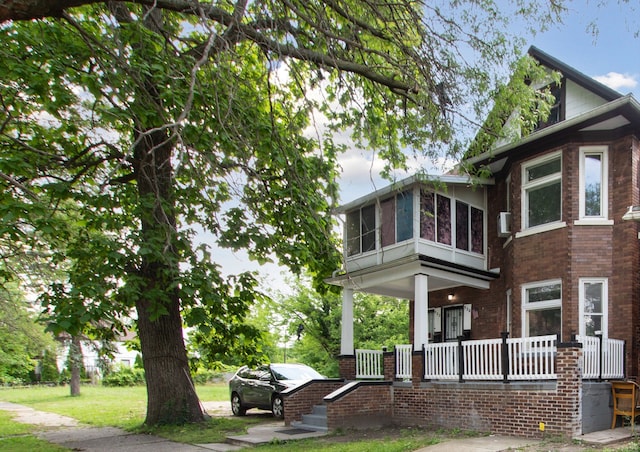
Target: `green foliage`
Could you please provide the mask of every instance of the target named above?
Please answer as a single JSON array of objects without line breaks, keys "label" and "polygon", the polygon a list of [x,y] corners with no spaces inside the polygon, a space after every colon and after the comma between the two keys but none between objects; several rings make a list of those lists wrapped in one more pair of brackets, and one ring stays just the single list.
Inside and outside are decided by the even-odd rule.
[{"label": "green foliage", "polygon": [[533,132],[540,122],[547,119],[555,99],[551,93],[551,86],[560,84],[560,73],[550,72],[541,66],[531,56],[525,56],[513,63],[511,79],[507,82],[498,86],[492,96],[488,97],[492,102],[492,109],[484,121],[483,126],[476,136],[474,141],[466,153],[467,158],[489,151],[500,139],[507,143],[528,135]]},{"label": "green foliage", "polygon": [[23,295],[13,284],[6,284],[5,287],[0,287],[0,385],[20,384],[37,381],[36,366],[41,357],[42,353],[53,353],[55,345],[51,337],[44,332],[44,327],[38,323]]},{"label": "green foliage", "polygon": [[223,379],[224,373],[218,371],[206,370],[200,370],[192,375],[193,380],[195,384],[199,384],[201,385],[214,382],[218,382]]},{"label": "green foliage", "polygon": [[42,382],[59,382],[60,373],[57,366],[57,354],[53,351],[48,349],[44,351],[44,353],[41,362],[41,373],[40,378]]},{"label": "green foliage", "polygon": [[[251,306],[263,299],[252,274],[229,275],[220,268],[210,245],[246,251],[252,260],[283,264],[299,275],[306,271],[322,296],[299,314],[326,356],[313,358],[328,364],[336,349],[336,321],[331,296],[323,282],[341,263],[332,211],[338,200],[339,155],[347,148],[332,133],[349,129],[353,141],[386,163],[386,174],[407,164],[406,149],[428,159],[456,153],[467,139],[462,126],[476,127],[465,115],[494,87],[494,69],[518,53],[502,25],[514,17],[527,18],[536,2],[518,1],[516,9],[504,11],[493,2],[460,1],[438,7],[408,0],[392,2],[294,0],[290,2],[238,2],[234,11],[227,1],[213,1],[179,11],[127,2],[77,2],[75,7],[0,24],[0,246],[29,262],[34,260],[62,270],[55,276],[24,270],[41,281],[40,300],[50,331],[110,340],[124,333],[125,320],[135,308],[144,356],[173,356],[176,368],[186,363],[179,322],[196,329],[193,339],[203,361],[258,360],[268,351],[260,330],[246,323]],[[167,386],[157,393],[170,398],[169,388],[184,381],[179,371],[149,384]],[[0,278],[16,277],[20,272],[2,266]],[[172,338],[163,337],[162,322],[172,322]],[[26,17],[37,2],[26,2],[20,12]],[[196,233],[207,233],[207,244],[197,244]],[[149,405],[174,406],[153,396]],[[155,350],[159,344],[170,344],[171,350]],[[2,17],[13,17],[9,7]]]},{"label": "green foliage", "polygon": [[102,385],[109,387],[125,387],[141,385],[145,385],[145,374],[143,369],[121,365],[117,367],[102,379]]},{"label": "green foliage", "polygon": [[[252,322],[261,328],[267,328],[271,331],[280,332],[279,336],[271,339],[272,343],[288,344],[286,350],[282,348],[273,348],[269,358],[271,362],[281,362],[286,355],[287,361],[302,362],[313,367],[326,376],[335,377],[339,375],[337,357],[340,352],[341,314],[342,299],[341,295],[329,292],[321,295],[312,289],[308,281],[300,279],[289,284],[294,290],[293,295],[279,295],[271,302],[264,305],[254,315]],[[391,351],[394,345],[409,343],[409,314],[407,301],[357,292],[354,296],[354,340],[356,348],[365,348],[380,349],[385,346]]]}]

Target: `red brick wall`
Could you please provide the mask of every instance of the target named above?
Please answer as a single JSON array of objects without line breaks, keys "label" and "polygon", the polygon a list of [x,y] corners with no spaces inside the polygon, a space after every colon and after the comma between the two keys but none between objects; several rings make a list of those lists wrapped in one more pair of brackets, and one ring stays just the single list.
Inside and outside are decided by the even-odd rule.
[{"label": "red brick wall", "polygon": [[571,437],[581,434],[582,424],[581,402],[582,386],[580,361],[582,354],[581,345],[568,343],[558,345],[556,364],[557,381],[539,382],[513,382],[506,384],[499,382],[422,382],[423,364],[421,353],[413,353],[413,378],[411,386],[401,383],[391,386],[391,381],[381,382],[352,382],[353,387],[331,400],[325,399],[327,395],[344,386],[345,382],[336,380],[316,381],[285,394],[285,424],[289,426],[293,420],[301,420],[303,414],[311,413],[313,405],[326,404],[329,429],[346,428],[373,428],[389,424],[425,426],[432,428],[458,429],[530,437],[541,437],[540,423],[544,423],[546,435],[555,435]]},{"label": "red brick wall", "polygon": [[[470,303],[473,308],[471,339],[497,338],[507,327],[506,291],[511,289],[511,337],[522,337],[522,285],[534,282],[558,279],[562,281],[562,341],[570,341],[573,334],[579,334],[579,278],[608,277],[609,304],[608,311],[608,325],[609,337],[626,341],[627,347],[626,369],[629,376],[640,376],[640,266],[640,224],[620,220],[629,205],[640,205],[640,145],[635,137],[627,136],[609,141],[570,141],[544,149],[533,149],[523,153],[521,159],[515,159],[495,178],[496,184],[487,188],[487,225],[488,269],[501,269],[499,278],[491,282],[489,291],[462,287],[429,293],[429,307],[443,307]],[[566,227],[541,233],[516,238],[515,234],[521,230],[521,166],[533,158],[562,150],[563,168],[563,209],[562,220],[566,222]],[[603,144],[608,145],[609,169],[609,217],[615,225],[589,226],[573,224],[579,217],[579,186],[580,146]],[[510,174],[512,237],[502,238],[497,236],[497,214],[506,209],[506,177]],[[454,300],[449,302],[446,295],[454,292]],[[410,312],[411,329],[413,325],[413,303]]]},{"label": "red brick wall", "polygon": [[344,385],[344,381],[337,379],[329,379],[325,381],[319,380],[314,380],[289,392],[283,392],[284,412],[284,417],[285,425],[290,425],[292,421],[301,421],[303,414],[310,414],[313,406],[322,404],[324,397]]},{"label": "red brick wall", "polygon": [[430,382],[410,387],[395,386],[392,388],[394,404],[393,421],[399,425],[417,425],[450,429],[454,428],[528,437],[538,437],[542,435],[538,427],[542,421],[545,425],[545,434],[572,437],[581,433],[581,419],[580,406],[581,382],[578,361],[582,349],[575,347],[564,348],[558,347],[558,382],[534,383],[467,383]]},{"label": "red brick wall", "polygon": [[339,368],[339,372],[340,378],[347,380],[355,380],[356,370],[355,359],[355,355],[338,355]]},{"label": "red brick wall", "polygon": [[395,354],[394,350],[389,352],[383,352],[383,371],[384,379],[390,381],[395,380]]},{"label": "red brick wall", "polygon": [[393,424],[392,415],[393,411],[390,386],[386,384],[369,384],[365,381],[354,389],[338,399],[327,401],[327,417],[329,429],[346,428],[374,428]]}]

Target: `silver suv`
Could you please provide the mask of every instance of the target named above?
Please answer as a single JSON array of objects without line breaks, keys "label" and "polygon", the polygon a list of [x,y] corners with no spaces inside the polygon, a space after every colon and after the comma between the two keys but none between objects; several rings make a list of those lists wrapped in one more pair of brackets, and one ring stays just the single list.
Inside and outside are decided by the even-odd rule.
[{"label": "silver suv", "polygon": [[283,418],[284,414],[282,397],[279,393],[288,388],[298,386],[307,381],[315,379],[322,379],[326,378],[310,367],[302,364],[271,364],[267,365],[261,365],[255,368],[250,368],[246,366],[241,367],[229,381],[232,413],[237,416],[245,415],[247,409],[256,408],[272,411],[275,418]]}]

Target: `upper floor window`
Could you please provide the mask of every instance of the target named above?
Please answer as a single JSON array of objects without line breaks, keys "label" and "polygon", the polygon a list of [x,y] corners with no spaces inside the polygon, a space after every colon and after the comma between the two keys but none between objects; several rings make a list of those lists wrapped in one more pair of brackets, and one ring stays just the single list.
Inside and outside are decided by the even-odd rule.
[{"label": "upper floor window", "polygon": [[589,146],[580,148],[580,219],[606,219],[608,215],[608,169],[607,146]]},{"label": "upper floor window", "polygon": [[451,199],[440,194],[436,194],[432,191],[422,189],[420,193],[420,237],[424,239],[448,245],[452,245],[451,222]]},{"label": "upper floor window", "polygon": [[407,190],[396,195],[395,197],[389,198],[381,202],[381,243],[382,247],[413,238],[413,194],[411,190]]},{"label": "upper floor window", "polygon": [[550,223],[561,221],[562,197],[562,160],[560,152],[549,156],[543,157],[523,166],[522,188],[523,216],[523,229],[530,228]]},{"label": "upper floor window", "polygon": [[549,126],[559,122],[562,120],[562,90],[560,85],[554,84],[548,88],[555,99],[551,107],[549,115],[547,119],[539,122],[536,128],[538,130]]},{"label": "upper floor window", "polygon": [[413,238],[413,195],[412,191],[406,191],[396,195],[396,202],[397,206],[396,215],[396,240],[399,242]]},{"label": "upper floor window", "polygon": [[460,201],[456,201],[456,249],[471,251],[479,254],[483,253],[484,243],[484,212],[481,210]]},{"label": "upper floor window", "polygon": [[346,235],[347,251],[347,255],[350,256],[364,252],[371,251],[376,248],[375,231],[375,205],[371,204],[360,209],[347,213]]},{"label": "upper floor window", "polygon": [[561,333],[561,324],[562,286],[561,281],[555,280],[530,284],[523,286],[523,329],[525,337],[530,337]]}]

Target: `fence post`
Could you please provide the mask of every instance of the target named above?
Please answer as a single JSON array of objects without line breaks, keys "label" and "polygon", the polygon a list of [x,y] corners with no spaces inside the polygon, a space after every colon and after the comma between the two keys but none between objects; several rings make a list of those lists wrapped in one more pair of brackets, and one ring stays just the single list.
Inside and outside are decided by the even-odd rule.
[{"label": "fence post", "polygon": [[598,377],[598,381],[603,381],[602,374],[603,376],[603,356],[604,352],[603,345],[603,336],[601,332],[599,334],[597,333],[594,335],[598,338],[599,344],[599,351],[598,356],[599,362]]},{"label": "fence post", "polygon": [[510,362],[509,352],[507,344],[507,339],[509,335],[509,332],[501,332],[502,344],[501,353],[503,376],[503,383],[509,383],[508,377],[509,375],[509,360]]},{"label": "fence post", "polygon": [[626,355],[627,347],[626,345],[627,341],[625,340],[623,343],[623,354],[622,352],[623,358],[623,379],[627,380],[627,371],[626,362],[627,364]]},{"label": "fence post", "polygon": [[463,353],[464,353],[462,344],[463,338],[463,336],[458,336],[458,364],[459,382],[462,383],[464,382],[463,376],[464,370],[464,358]]}]

